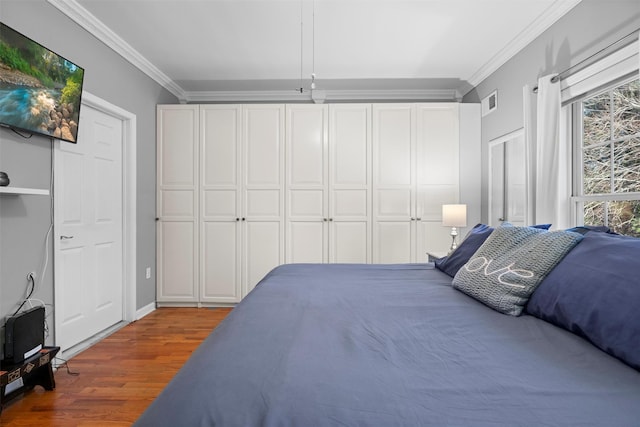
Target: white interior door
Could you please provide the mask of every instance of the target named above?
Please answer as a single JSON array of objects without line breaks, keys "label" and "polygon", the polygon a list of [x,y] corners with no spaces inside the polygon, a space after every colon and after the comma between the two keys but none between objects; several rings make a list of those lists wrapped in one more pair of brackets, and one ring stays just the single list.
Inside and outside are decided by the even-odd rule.
[{"label": "white interior door", "polygon": [[83,104],[81,115],[77,145],[57,141],[54,157],[55,219],[54,225],[56,330],[56,342],[64,351],[123,320],[123,220],[122,155],[123,121]]}]

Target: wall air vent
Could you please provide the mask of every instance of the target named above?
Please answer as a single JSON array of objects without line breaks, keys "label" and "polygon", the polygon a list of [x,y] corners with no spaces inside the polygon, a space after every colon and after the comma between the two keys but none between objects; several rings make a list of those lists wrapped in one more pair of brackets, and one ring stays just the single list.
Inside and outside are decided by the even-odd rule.
[{"label": "wall air vent", "polygon": [[496,110],[498,105],[497,96],[497,90],[486,97],[481,101],[481,114],[483,117]]}]

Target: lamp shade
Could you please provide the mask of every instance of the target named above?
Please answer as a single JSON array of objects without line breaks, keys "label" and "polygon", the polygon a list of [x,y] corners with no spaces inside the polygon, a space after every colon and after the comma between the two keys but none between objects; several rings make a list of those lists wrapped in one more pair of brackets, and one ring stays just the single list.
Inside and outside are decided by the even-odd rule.
[{"label": "lamp shade", "polygon": [[452,204],[448,205],[442,205],[442,225],[452,227],[465,227],[467,224],[467,208],[466,204]]}]

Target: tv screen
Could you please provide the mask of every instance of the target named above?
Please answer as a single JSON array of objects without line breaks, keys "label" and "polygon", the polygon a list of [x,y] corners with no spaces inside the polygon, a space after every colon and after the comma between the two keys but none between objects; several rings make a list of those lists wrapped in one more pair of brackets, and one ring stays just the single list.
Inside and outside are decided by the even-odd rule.
[{"label": "tv screen", "polygon": [[25,131],[34,134],[40,134],[75,143],[77,138],[83,81],[84,69],[51,51],[34,41],[0,22],[0,125]]}]

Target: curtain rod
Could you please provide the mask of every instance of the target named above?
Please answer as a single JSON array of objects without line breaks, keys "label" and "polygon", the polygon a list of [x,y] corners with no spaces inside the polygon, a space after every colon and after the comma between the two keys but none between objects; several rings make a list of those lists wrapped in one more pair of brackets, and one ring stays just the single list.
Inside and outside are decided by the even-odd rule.
[{"label": "curtain rod", "polygon": [[[637,38],[640,31],[640,28],[639,28],[599,50],[585,59],[557,74],[551,78],[551,82],[554,83],[558,82],[568,77],[573,74],[573,72],[581,70],[594,63],[598,60],[614,51],[615,51],[631,43]],[[535,86],[532,91],[537,94],[538,86]],[[577,67],[579,69],[574,71]]]}]

